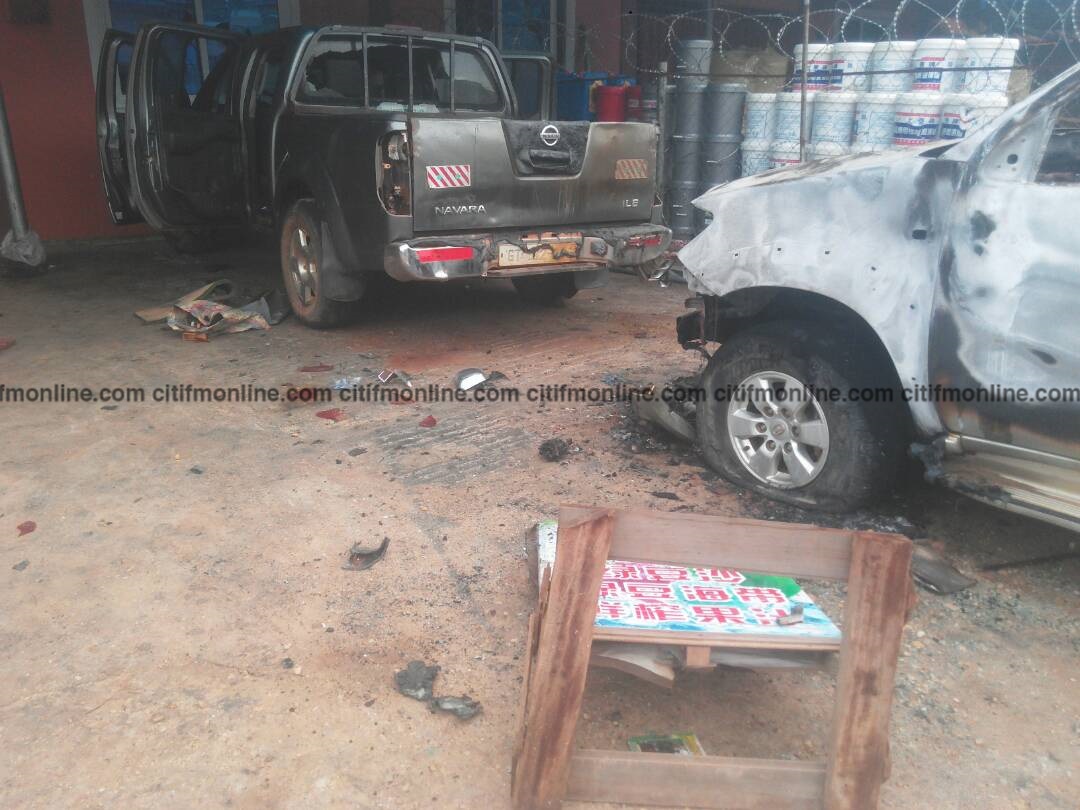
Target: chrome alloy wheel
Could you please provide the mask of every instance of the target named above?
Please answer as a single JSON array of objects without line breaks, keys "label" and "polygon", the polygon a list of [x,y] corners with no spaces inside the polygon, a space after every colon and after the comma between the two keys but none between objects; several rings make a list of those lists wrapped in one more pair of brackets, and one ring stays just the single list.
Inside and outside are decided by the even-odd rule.
[{"label": "chrome alloy wheel", "polygon": [[799,488],[812,482],[823,470],[829,451],[829,429],[823,409],[802,382],[787,374],[776,371],[762,371],[744,379],[730,398],[727,413],[727,429],[729,441],[740,461],[755,478],[771,486],[783,489]]},{"label": "chrome alloy wheel", "polygon": [[317,256],[311,235],[305,227],[298,225],[294,231],[290,241],[288,258],[290,275],[295,292],[301,305],[308,306],[316,298],[318,287],[318,267]]}]

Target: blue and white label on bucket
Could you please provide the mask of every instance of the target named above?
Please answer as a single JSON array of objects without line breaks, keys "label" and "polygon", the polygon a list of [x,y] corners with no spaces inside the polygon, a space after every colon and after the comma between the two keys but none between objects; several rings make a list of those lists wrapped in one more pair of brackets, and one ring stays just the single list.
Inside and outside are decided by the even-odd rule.
[{"label": "blue and white label on bucket", "polygon": [[894,144],[902,146],[916,146],[938,140],[941,126],[941,114],[911,113],[897,111],[895,119]]}]

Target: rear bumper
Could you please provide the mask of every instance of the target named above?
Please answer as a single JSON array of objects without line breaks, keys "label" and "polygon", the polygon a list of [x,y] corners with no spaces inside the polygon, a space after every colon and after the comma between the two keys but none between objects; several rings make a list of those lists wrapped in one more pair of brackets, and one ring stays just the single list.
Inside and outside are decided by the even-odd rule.
[{"label": "rear bumper", "polygon": [[[385,250],[384,265],[387,274],[398,281],[445,281],[454,279],[480,277],[503,278],[547,273],[593,271],[644,265],[661,257],[670,244],[671,232],[664,226],[648,223],[635,225],[595,226],[580,229],[566,228],[560,231],[526,232],[520,230],[424,237],[390,243]],[[549,261],[531,264],[519,264],[522,256],[551,256]],[[500,253],[508,260],[500,264]],[[518,258],[508,258],[508,253]]]}]

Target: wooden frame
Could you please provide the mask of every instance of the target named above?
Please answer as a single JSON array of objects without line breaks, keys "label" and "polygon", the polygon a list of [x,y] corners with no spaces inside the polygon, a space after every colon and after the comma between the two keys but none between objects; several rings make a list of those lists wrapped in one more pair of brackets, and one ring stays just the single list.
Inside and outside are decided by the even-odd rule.
[{"label": "wooden frame", "polygon": [[[558,549],[551,576],[542,582],[539,606],[530,619],[522,717],[512,766],[512,804],[518,810],[558,807],[562,799],[709,808],[785,808],[839,810],[871,810],[878,805],[880,789],[889,771],[888,724],[902,631],[915,598],[910,579],[912,543],[902,536],[692,514],[564,506],[560,513]],[[631,752],[573,750],[573,742],[582,703],[592,640],[611,636],[594,630],[596,603],[606,559],[723,567],[777,575],[845,580],[848,584],[836,690],[837,699],[825,762],[716,757],[689,757]],[[763,638],[749,645],[741,635],[728,642],[707,641],[707,646],[762,647]],[[663,643],[689,643],[686,634],[658,632],[654,640]]]}]

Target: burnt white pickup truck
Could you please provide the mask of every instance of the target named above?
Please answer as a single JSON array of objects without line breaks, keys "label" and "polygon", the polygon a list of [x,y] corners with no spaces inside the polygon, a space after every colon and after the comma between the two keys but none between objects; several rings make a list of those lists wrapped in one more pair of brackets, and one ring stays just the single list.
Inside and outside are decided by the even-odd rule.
[{"label": "burnt white pickup truck", "polygon": [[398,28],[292,28],[254,37],[194,25],[149,23],[135,35],[106,32],[97,77],[98,142],[108,204],[116,223],[146,222],[183,247],[200,247],[228,229],[253,226],[277,231],[285,286],[294,312],[306,324],[322,328],[345,322],[373,274],[383,272],[400,281],[439,281],[475,277],[509,277],[523,297],[543,303],[570,297],[580,288],[602,285],[608,268],[649,265],[660,260],[671,238],[655,207],[658,130],[653,124],[549,121],[551,65],[540,57],[504,57],[486,40]]}]

